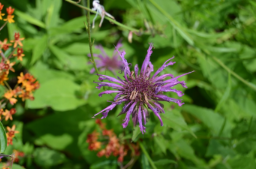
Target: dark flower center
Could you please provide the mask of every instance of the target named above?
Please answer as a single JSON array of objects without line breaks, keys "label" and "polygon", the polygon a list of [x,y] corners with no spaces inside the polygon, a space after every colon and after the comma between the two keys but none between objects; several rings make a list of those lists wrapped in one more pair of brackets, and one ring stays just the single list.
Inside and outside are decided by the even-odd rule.
[{"label": "dark flower center", "polygon": [[128,99],[133,100],[137,102],[141,102],[146,103],[153,98],[155,94],[155,89],[157,88],[153,85],[155,84],[151,82],[151,79],[146,78],[142,76],[138,76],[140,77],[135,77],[129,78],[125,85],[124,84],[124,89],[123,93],[127,96],[128,96]]},{"label": "dark flower center", "polygon": [[105,63],[106,66],[110,68],[113,68],[118,69],[119,67],[119,66],[116,59],[112,58],[106,58]]}]

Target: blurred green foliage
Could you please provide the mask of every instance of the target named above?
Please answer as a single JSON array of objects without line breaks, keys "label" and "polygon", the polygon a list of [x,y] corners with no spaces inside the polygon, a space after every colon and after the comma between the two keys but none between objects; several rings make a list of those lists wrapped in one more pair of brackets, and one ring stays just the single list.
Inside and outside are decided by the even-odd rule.
[{"label": "blurred green foliage", "polygon": [[[133,35],[133,42],[129,43],[127,39],[129,31],[110,23],[105,19],[102,28],[97,27],[91,31],[94,44],[101,44],[110,56],[118,40],[122,39],[123,46],[129,63],[142,65],[149,43],[153,43],[155,48],[151,57],[152,62],[156,70],[168,59],[175,55],[176,64],[163,70],[176,76],[194,70],[193,74],[180,78],[186,81],[188,88],[184,90],[180,85],[176,88],[185,92],[183,99],[186,104],[181,107],[169,103],[165,103],[166,114],[161,114],[165,125],[161,127],[157,119],[152,115],[147,125],[146,134],[136,133],[132,137],[133,129],[132,123],[124,130],[121,124],[124,116],[116,116],[121,111],[121,106],[111,111],[108,116],[103,122],[117,133],[122,133],[129,138],[142,144],[141,154],[137,160],[131,168],[139,168],[148,169],[152,168],[207,169],[255,169],[256,139],[256,94],[256,49],[256,3],[252,0],[215,0],[211,1],[197,0],[104,0],[100,0],[107,11],[115,16],[116,20],[128,26],[143,30],[141,36]],[[18,162],[27,168],[71,168],[75,169],[86,168],[120,168],[116,158],[97,157],[96,153],[88,150],[87,135],[96,128],[95,120],[90,117],[110,104],[106,100],[113,100],[114,96],[108,96],[98,97],[99,90],[95,88],[97,76],[89,73],[92,66],[88,64],[89,58],[88,36],[84,24],[86,20],[83,10],[65,1],[59,0],[2,0],[1,3],[15,8],[15,23],[9,25],[0,33],[1,39],[7,38],[12,39],[15,32],[20,32],[21,37],[25,37],[24,44],[25,57],[22,64],[26,69],[17,68],[16,74],[22,71],[28,71],[36,77],[40,83],[40,87],[35,93],[35,101],[27,101],[25,105],[21,103],[16,106],[17,111],[13,123],[17,125],[20,133],[11,146],[7,146],[6,154],[11,153],[13,149],[25,152],[25,157]],[[129,163],[129,155],[125,158],[124,163]],[[93,48],[93,53],[101,52]],[[175,94],[169,96],[177,98]],[[20,167],[15,164],[14,169]],[[98,17],[96,24],[100,23]],[[112,75],[110,72],[103,73]]]}]

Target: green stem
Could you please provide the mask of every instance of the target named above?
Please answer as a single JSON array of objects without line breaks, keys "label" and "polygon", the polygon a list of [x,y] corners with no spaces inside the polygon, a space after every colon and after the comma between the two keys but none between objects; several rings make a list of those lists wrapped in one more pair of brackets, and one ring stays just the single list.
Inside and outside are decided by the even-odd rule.
[{"label": "green stem", "polygon": [[[106,17],[106,19],[115,24],[123,28],[134,32],[135,33],[139,33],[140,35],[141,31],[140,30],[133,28],[132,28],[128,26],[124,25],[121,23],[108,17]],[[96,14],[96,12],[90,9],[90,6],[88,6],[86,7],[79,4],[73,1],[69,0],[64,0],[66,1],[81,8],[93,13]]]},{"label": "green stem", "polygon": [[[90,11],[88,11],[87,14],[87,26],[88,36],[89,42],[89,46],[91,57],[92,62],[94,67],[97,74],[99,75],[99,72],[95,62],[92,50],[92,47],[93,45],[91,41],[91,35],[90,28],[91,30],[90,21]],[[90,0],[87,0],[87,7],[90,8]]]},{"label": "green stem", "polygon": [[218,59],[217,58],[213,56],[214,57],[212,57],[214,61],[215,61],[228,72],[231,74],[246,85],[256,91],[256,86],[253,84],[247,81],[231,70],[224,64]]},{"label": "green stem", "polygon": [[141,150],[142,150],[144,154],[147,158],[149,161],[149,162],[151,165],[153,169],[157,169],[153,161],[152,160],[144,147],[144,146],[141,142],[139,143]]},{"label": "green stem", "polygon": [[[85,6],[86,6],[86,0],[81,0],[82,5]],[[86,13],[86,10],[82,9],[82,13],[85,17]]]}]

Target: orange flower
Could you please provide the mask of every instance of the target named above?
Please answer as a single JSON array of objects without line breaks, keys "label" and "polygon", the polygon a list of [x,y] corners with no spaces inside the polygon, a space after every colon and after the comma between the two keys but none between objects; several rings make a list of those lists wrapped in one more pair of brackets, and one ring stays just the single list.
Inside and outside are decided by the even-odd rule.
[{"label": "orange flower", "polygon": [[13,20],[14,16],[15,15],[12,15],[14,11],[14,8],[10,7],[8,7],[7,9],[6,7],[7,14],[8,14],[6,19],[4,19],[4,21],[8,21],[10,23],[16,22]]},{"label": "orange flower", "polygon": [[11,108],[10,111],[11,116],[12,115],[16,113],[16,109],[15,108]]},{"label": "orange flower", "polygon": [[12,138],[7,136],[7,147],[9,145],[13,145],[13,141]]},{"label": "orange flower", "polygon": [[17,48],[17,54],[13,54],[13,56],[17,56],[18,60],[22,61],[24,56],[25,56],[23,53],[23,49],[21,48]]},{"label": "orange flower", "polygon": [[30,92],[34,90],[39,88],[40,86],[39,82],[37,81],[36,80],[33,76],[28,73],[26,73],[24,77],[23,73],[22,72],[18,78],[18,83],[22,83],[22,86],[26,88],[24,89],[28,92]]},{"label": "orange flower", "polygon": [[0,11],[3,9],[4,5],[3,6],[0,2]]},{"label": "orange flower", "polygon": [[1,119],[1,118],[4,112],[3,109],[0,109],[0,121]]},{"label": "orange flower", "polygon": [[10,46],[12,45],[7,43],[7,38],[5,38],[3,42],[1,40],[0,43],[1,49],[4,49],[6,51],[9,47]]},{"label": "orange flower", "polygon": [[14,64],[15,66],[15,62],[10,63],[10,61],[8,59],[6,65],[9,65],[6,67],[9,67],[7,68],[13,72],[14,72],[16,71],[12,68],[13,66]]},{"label": "orange flower", "polygon": [[19,162],[19,157],[24,157],[25,155],[23,152],[15,150],[13,150],[14,154],[14,162]]},{"label": "orange flower", "polygon": [[21,94],[18,96],[23,99],[21,100],[24,101],[26,99],[34,100],[33,94],[31,92],[21,91]]},{"label": "orange flower", "polygon": [[105,129],[105,123],[104,125],[100,119],[96,119],[96,124],[98,124],[99,125],[101,129]]},{"label": "orange flower", "polygon": [[13,9],[11,6],[7,8],[6,9],[8,15],[12,15],[14,11],[14,7]]},{"label": "orange flower", "polygon": [[22,71],[20,74],[21,75],[17,77],[18,79],[18,83],[24,83],[22,82],[26,80]]},{"label": "orange flower", "polygon": [[7,138],[13,138],[17,132],[18,134],[19,132],[20,131],[15,131],[16,126],[14,125],[13,124],[12,128],[11,128],[7,126],[7,130],[8,132],[6,134]]},{"label": "orange flower", "polygon": [[16,94],[13,90],[8,90],[10,91],[7,91],[4,95],[5,98],[9,100],[12,105],[16,103],[17,101],[17,99],[13,98]]},{"label": "orange flower", "polygon": [[97,150],[101,148],[101,142],[97,142],[99,141],[91,143],[90,143],[88,148],[90,149],[88,150]]},{"label": "orange flower", "polygon": [[11,112],[8,110],[4,110],[6,111],[2,114],[5,116],[5,121],[9,120],[7,119],[13,120]]},{"label": "orange flower", "polygon": [[3,20],[5,21],[8,21],[10,23],[14,23],[16,21],[13,20],[14,16],[15,15],[7,15],[7,18]]},{"label": "orange flower", "polygon": [[0,84],[3,85],[5,84],[3,82],[7,80],[8,80],[8,72],[2,72],[0,75]]},{"label": "orange flower", "polygon": [[4,4],[3,6],[0,2],[0,20],[4,19],[2,17],[2,16],[6,15],[1,13],[3,12],[1,12],[4,6]]},{"label": "orange flower", "polygon": [[98,133],[94,131],[92,134],[88,134],[86,142],[91,143],[92,142],[96,142],[98,138],[99,133]]},{"label": "orange flower", "polygon": [[14,41],[14,46],[12,47],[16,48],[18,46],[16,45],[23,46],[22,42],[21,44],[21,40],[24,40],[26,38],[20,38],[20,34],[19,33],[15,33],[14,38],[16,39],[14,40],[9,41],[13,43]]}]

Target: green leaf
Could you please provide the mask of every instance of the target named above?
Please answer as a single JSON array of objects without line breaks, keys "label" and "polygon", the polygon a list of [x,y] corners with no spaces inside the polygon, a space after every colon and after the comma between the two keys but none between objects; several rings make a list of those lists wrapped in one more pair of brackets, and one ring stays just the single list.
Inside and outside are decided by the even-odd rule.
[{"label": "green leaf", "polygon": [[32,101],[28,100],[26,103],[28,108],[43,108],[49,106],[53,108],[54,110],[63,111],[74,109],[81,105],[85,104],[85,100],[83,98],[79,98],[76,96],[76,92],[80,91],[80,86],[76,84],[72,81],[67,79],[58,78],[54,79],[53,79],[41,84],[40,88],[35,92],[34,96],[36,99]]},{"label": "green leaf", "polygon": [[142,169],[151,169],[149,162],[147,158],[143,153],[141,156],[141,161]]},{"label": "green leaf", "polygon": [[51,28],[49,30],[51,35],[54,36],[52,35],[57,35],[69,33],[79,30],[85,27],[84,23],[86,20],[87,19],[83,16],[81,17],[75,18],[65,23],[60,26]]},{"label": "green leaf", "polygon": [[202,166],[204,165],[204,161],[200,159],[195,155],[195,151],[191,145],[186,141],[184,139],[180,139],[175,142],[173,142],[169,144],[169,148],[171,152],[176,153],[180,156],[190,160],[194,162],[194,163],[200,165],[198,166]]},{"label": "green leaf", "polygon": [[47,7],[46,5],[47,9],[47,14],[45,18],[45,22],[47,27],[47,29],[54,26],[58,25],[59,21],[59,14],[60,16],[59,12],[61,8],[62,4],[62,1],[54,1],[50,0],[50,1],[45,0],[43,1],[47,2]]},{"label": "green leaf", "polygon": [[184,120],[183,116],[176,110],[174,110],[170,112],[171,111],[169,111],[164,114],[161,114],[162,118],[163,117],[162,119],[164,123],[164,125],[166,125],[173,128],[177,130],[184,129],[182,130],[187,130],[192,135],[196,138],[195,134],[193,133],[187,125],[185,121]]},{"label": "green leaf", "polygon": [[41,84],[53,79],[56,79],[56,77],[70,80],[74,81],[74,77],[73,75],[66,72],[53,69],[49,68],[46,64],[44,64],[40,61],[39,61],[28,71],[35,77],[36,77],[40,84]]},{"label": "green leaf", "polygon": [[16,15],[21,18],[32,24],[33,24],[42,28],[45,28],[45,24],[42,22],[36,19],[29,15],[17,10],[16,8],[15,13]]},{"label": "green leaf", "polygon": [[72,56],[68,54],[61,49],[55,46],[50,46],[50,48],[53,53],[58,59],[59,61],[56,62],[58,62],[60,61],[62,65],[67,68],[73,70],[87,70],[88,68],[89,67],[85,65],[89,62],[88,61],[87,56]]},{"label": "green leaf", "polygon": [[190,45],[194,45],[194,41],[193,41],[188,33],[189,32],[186,32],[185,28],[184,28],[170,15],[161,7],[153,0],[148,0],[164,15],[169,19],[169,22],[179,33]]},{"label": "green leaf", "polygon": [[137,139],[138,141],[140,134],[141,136],[141,132],[139,126],[137,125],[136,127],[135,125],[132,136],[132,140],[133,142],[137,142]]},{"label": "green leaf", "polygon": [[[10,169],[23,169],[25,168],[17,164],[13,163],[12,166],[12,168]],[[5,165],[5,163],[1,162],[0,165],[0,167],[4,167]]]},{"label": "green leaf", "polygon": [[65,156],[62,154],[54,150],[49,149],[49,148],[44,147],[42,148],[38,148],[33,152],[33,156],[35,161],[37,165],[44,167],[48,167],[57,165],[63,163],[65,159]]},{"label": "green leaf", "polygon": [[6,132],[3,126],[1,120],[0,123],[0,153],[3,153],[5,150],[7,146],[7,141]]},{"label": "green leaf", "polygon": [[250,154],[246,156],[242,155],[236,157],[232,159],[229,159],[228,162],[230,164],[230,168],[235,169],[255,169],[256,167],[256,163],[254,158],[253,153],[250,153]]},{"label": "green leaf", "polygon": [[160,166],[170,164],[177,164],[177,162],[173,160],[167,159],[161,159],[159,160],[154,162],[155,164]]},{"label": "green leaf", "polygon": [[231,82],[231,76],[229,72],[228,84],[226,89],[222,97],[218,103],[215,109],[215,112],[218,112],[221,107],[225,102],[228,98],[230,94],[232,85]]},{"label": "green leaf", "polygon": [[[183,110],[191,114],[202,121],[212,132],[212,134],[217,135],[218,135],[221,130],[221,128],[224,122],[224,117],[223,117],[219,114],[215,113],[213,110],[196,106],[187,104],[186,104],[182,106],[182,110]],[[229,121],[227,121],[225,127],[223,131],[226,135],[228,131],[229,133],[231,129],[231,125]]]},{"label": "green leaf", "polygon": [[86,56],[90,53],[88,44],[86,43],[73,43],[68,46],[64,48],[63,47],[63,51],[64,51],[70,54],[79,55],[86,55]]},{"label": "green leaf", "polygon": [[[80,128],[80,124],[84,123],[86,119],[91,119],[95,111],[93,108],[88,105],[82,106],[74,110],[62,112],[56,112],[47,116],[31,122],[26,125],[25,128],[36,136],[36,145],[45,145],[51,148],[59,150],[64,150],[69,153],[76,157],[81,156],[81,151],[78,146],[78,137],[85,129]],[[86,139],[87,133],[83,140],[86,145]],[[93,125],[88,125],[87,129],[89,130]],[[89,124],[95,124],[95,120],[91,120],[93,122]],[[87,147],[82,150],[88,150],[88,147]],[[84,151],[87,152],[89,151]]]},{"label": "green leaf", "polygon": [[139,144],[140,146],[142,151],[148,160],[153,169],[157,169],[154,163],[147,152],[143,144],[143,143],[140,142]]},{"label": "green leaf", "polygon": [[38,40],[36,45],[33,50],[32,61],[31,59],[31,64],[33,64],[42,56],[44,52],[47,47],[48,36],[46,35],[45,35],[39,40]]},{"label": "green leaf", "polygon": [[159,136],[155,136],[154,139],[155,144],[156,142],[156,147],[160,149],[162,153],[166,154],[166,151],[168,143],[166,141],[160,134]]},{"label": "green leaf", "polygon": [[106,160],[108,161],[99,162],[101,163],[94,164],[90,166],[90,169],[111,169],[116,168],[118,163],[117,162],[116,160],[112,161],[114,160],[110,161],[112,160]]}]

